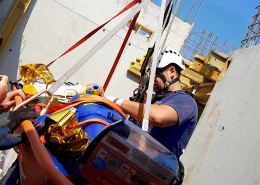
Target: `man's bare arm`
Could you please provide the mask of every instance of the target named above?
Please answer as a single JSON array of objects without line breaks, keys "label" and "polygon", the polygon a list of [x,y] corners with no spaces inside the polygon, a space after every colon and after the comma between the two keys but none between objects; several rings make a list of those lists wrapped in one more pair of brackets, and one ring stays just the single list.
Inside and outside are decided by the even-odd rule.
[{"label": "man's bare arm", "polygon": [[[162,127],[166,127],[176,125],[178,122],[178,115],[176,111],[171,107],[167,105],[156,105],[152,104],[150,109],[149,120],[149,125],[153,126]],[[139,103],[131,101],[124,100],[121,105],[122,110],[126,113],[130,115],[136,120],[141,123],[142,123],[145,110],[145,104],[143,103]]]}]

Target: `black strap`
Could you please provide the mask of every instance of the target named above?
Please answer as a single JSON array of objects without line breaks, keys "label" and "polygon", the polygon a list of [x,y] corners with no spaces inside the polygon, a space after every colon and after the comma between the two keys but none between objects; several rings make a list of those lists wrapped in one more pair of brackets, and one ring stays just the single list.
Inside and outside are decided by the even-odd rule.
[{"label": "black strap", "polygon": [[[178,91],[166,91],[168,90],[164,91],[163,92],[158,94],[154,94],[152,97],[152,101],[150,102],[155,103],[157,101],[159,101],[168,96],[177,92]],[[189,95],[193,98],[195,98],[195,95],[187,91],[184,91],[185,93]]]},{"label": "black strap", "polygon": [[167,81],[161,70],[162,69],[158,69],[158,71],[164,83],[168,82]]},{"label": "black strap", "polygon": [[178,168],[177,173],[179,180],[178,182],[177,179],[173,179],[169,185],[182,185],[184,179],[185,173],[185,169],[183,164],[180,160],[179,158],[178,161]]},{"label": "black strap", "polygon": [[179,182],[175,185],[181,185],[183,182],[185,174],[185,169],[183,164],[179,159],[178,161],[179,167],[178,172],[179,178]]},{"label": "black strap", "polygon": [[152,98],[152,103],[154,103],[161,100],[166,97],[172,94],[176,93],[176,91],[164,91],[164,92],[157,94],[153,95]]},{"label": "black strap", "polygon": [[179,77],[178,77],[173,80],[169,82],[167,80],[165,83],[165,87],[164,87],[167,91],[169,87],[169,86],[173,84],[178,81],[179,81]]},{"label": "black strap", "polygon": [[173,80],[169,82],[167,81],[162,71],[161,70],[160,68],[158,71],[165,85],[164,88],[164,90],[168,90],[169,86],[180,80],[179,77],[178,77]]}]

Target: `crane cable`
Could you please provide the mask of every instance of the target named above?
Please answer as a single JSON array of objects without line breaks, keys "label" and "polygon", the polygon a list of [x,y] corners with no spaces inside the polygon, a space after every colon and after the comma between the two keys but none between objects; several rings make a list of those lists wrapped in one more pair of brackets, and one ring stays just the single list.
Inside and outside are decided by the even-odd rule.
[{"label": "crane cable", "polygon": [[[174,13],[172,17],[172,21],[171,19],[169,26],[168,24],[168,27],[166,31],[166,35],[160,49],[160,52],[158,53],[161,53],[164,47],[170,31],[171,29],[171,27],[173,23],[174,18],[176,14],[180,1],[181,0],[178,0],[178,2],[175,9]],[[171,5],[172,7],[173,2],[173,0]],[[170,11],[169,11],[167,15],[168,17],[168,15]]]},{"label": "crane cable", "polygon": [[[163,35],[164,29],[165,31],[165,26],[169,25],[168,24],[168,19],[171,14],[171,9],[172,11],[173,2],[176,0],[171,0],[170,4],[171,2],[169,9],[168,7],[168,11],[163,23],[161,35]],[[153,61],[153,55],[152,55],[149,60],[150,61],[148,65],[150,69],[151,66],[151,62]],[[163,47],[159,48],[159,53],[161,53],[162,49],[162,48]],[[157,63],[158,63],[160,55],[158,55],[157,59]],[[169,30],[166,31],[168,31],[166,35],[168,36]],[[178,9],[175,9],[175,15],[177,10]],[[171,25],[173,21],[169,24]],[[181,0],[179,0],[178,4],[180,1]],[[165,5],[168,6],[168,5],[169,4]],[[168,27],[169,28],[172,26]],[[164,43],[165,45],[165,42]],[[154,49],[154,46],[153,47]]]},{"label": "crane cable", "polygon": [[[171,13],[171,11],[173,4],[174,0],[170,0],[172,1],[169,3],[171,3],[166,16],[165,19],[163,26],[163,28],[165,28],[165,26],[167,22],[168,18]],[[164,30],[164,29],[162,31],[162,35]]]},{"label": "crane cable", "polygon": [[[162,44],[162,45],[159,50],[159,53],[161,53],[163,49],[169,34],[171,27],[173,23],[174,18],[176,14],[180,1],[181,0],[178,0],[178,2],[176,6],[172,20],[171,20],[169,25],[168,23],[168,27],[166,31],[166,35]],[[163,28],[164,28],[168,21],[167,21],[169,16],[171,15],[171,11],[170,11],[172,8],[174,0],[173,0],[169,3],[171,3],[166,16],[165,19],[163,26]],[[158,55],[157,59],[157,63],[159,61],[160,55]],[[151,62],[153,57],[153,55],[150,59]],[[163,29],[161,35],[162,35],[164,30],[165,29]],[[151,63],[150,64],[151,66]],[[149,64],[148,65],[149,67]]]}]

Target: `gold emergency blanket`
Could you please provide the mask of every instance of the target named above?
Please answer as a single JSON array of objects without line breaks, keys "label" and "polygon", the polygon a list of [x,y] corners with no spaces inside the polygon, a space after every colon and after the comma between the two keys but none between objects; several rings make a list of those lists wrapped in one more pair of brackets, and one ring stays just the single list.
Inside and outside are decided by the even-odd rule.
[{"label": "gold emergency blanket", "polygon": [[73,115],[69,123],[64,126],[60,126],[57,124],[51,125],[50,128],[51,136],[51,140],[56,143],[56,147],[58,147],[57,149],[61,152],[67,151],[76,152],[84,151],[87,147],[89,143],[89,141],[87,133],[83,132],[81,128],[79,128],[78,123],[75,119],[75,116]]},{"label": "gold emergency blanket", "polygon": [[35,80],[40,80],[44,83],[47,84],[50,82],[55,81],[55,80],[52,74],[49,70],[48,67],[43,64],[27,64],[20,66],[20,70],[19,68],[20,74],[20,79],[27,85],[34,81]]}]

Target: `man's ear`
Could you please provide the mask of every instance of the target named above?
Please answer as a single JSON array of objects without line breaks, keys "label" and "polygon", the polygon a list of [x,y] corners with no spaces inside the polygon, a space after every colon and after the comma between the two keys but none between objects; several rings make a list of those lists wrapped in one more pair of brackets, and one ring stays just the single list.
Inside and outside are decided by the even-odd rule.
[{"label": "man's ear", "polygon": [[174,79],[176,76],[176,70],[174,66],[170,66],[169,70],[168,70],[170,77],[170,78]]}]

